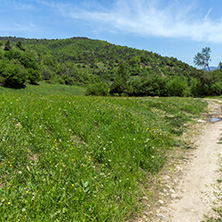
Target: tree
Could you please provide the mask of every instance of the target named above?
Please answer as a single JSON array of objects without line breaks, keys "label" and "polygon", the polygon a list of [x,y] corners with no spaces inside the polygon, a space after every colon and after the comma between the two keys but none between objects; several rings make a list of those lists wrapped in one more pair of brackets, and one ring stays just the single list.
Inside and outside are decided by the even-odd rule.
[{"label": "tree", "polygon": [[197,53],[197,55],[195,55],[194,60],[194,64],[199,67],[203,67],[201,68],[206,69],[207,67],[208,71],[210,71],[209,64],[210,60],[211,62],[210,55],[211,51],[210,47],[206,47],[204,48],[203,48],[201,53]]},{"label": "tree", "polygon": [[126,68],[124,63],[121,63],[118,68],[117,73],[116,79],[115,80],[111,86],[110,92],[111,94],[118,93],[120,96],[127,88],[127,80],[128,80],[130,75],[129,74],[129,73]]},{"label": "tree", "polygon": [[17,47],[22,50],[25,51],[24,46],[23,48],[22,41],[20,40],[16,43],[16,47]]},{"label": "tree", "polygon": [[218,68],[219,66],[220,71],[222,71],[222,62],[219,62]]},{"label": "tree", "polygon": [[5,51],[9,51],[11,48],[10,41],[8,39],[5,44],[5,48],[4,49]]}]

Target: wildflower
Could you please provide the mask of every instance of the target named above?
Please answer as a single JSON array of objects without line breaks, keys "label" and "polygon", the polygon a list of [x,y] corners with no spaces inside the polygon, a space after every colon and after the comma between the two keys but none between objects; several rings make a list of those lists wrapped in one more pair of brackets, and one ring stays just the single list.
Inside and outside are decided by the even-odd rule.
[{"label": "wildflower", "polygon": [[22,174],[22,171],[17,172],[20,174]]},{"label": "wildflower", "polygon": [[22,208],[22,212],[26,211],[26,209],[24,208]]},{"label": "wildflower", "polygon": [[11,205],[11,202],[8,202],[8,205]]},{"label": "wildflower", "polygon": [[30,193],[28,192],[30,191],[26,191],[26,194]]},{"label": "wildflower", "polygon": [[74,187],[74,184],[71,185]]}]

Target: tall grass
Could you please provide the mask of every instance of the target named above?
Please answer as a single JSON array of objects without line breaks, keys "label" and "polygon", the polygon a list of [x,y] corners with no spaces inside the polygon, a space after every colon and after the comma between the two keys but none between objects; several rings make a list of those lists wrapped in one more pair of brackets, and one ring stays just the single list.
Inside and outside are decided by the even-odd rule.
[{"label": "tall grass", "polygon": [[203,100],[186,98],[112,98],[54,95],[39,95],[31,93],[6,92],[0,94],[0,213],[0,221],[124,221],[138,211],[139,203],[141,196],[140,188],[143,183],[147,183],[147,174],[154,173],[160,170],[166,160],[166,150],[173,146],[175,136],[181,135],[185,128],[185,123],[201,113],[206,106]]}]

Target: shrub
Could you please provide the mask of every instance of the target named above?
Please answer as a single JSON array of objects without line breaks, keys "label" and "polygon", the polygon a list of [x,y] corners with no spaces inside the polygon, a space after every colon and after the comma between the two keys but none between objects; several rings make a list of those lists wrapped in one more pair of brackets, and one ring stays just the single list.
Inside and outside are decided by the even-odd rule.
[{"label": "shrub", "polygon": [[95,83],[97,84],[89,85],[87,88],[85,95],[103,96],[105,96],[109,95],[109,86],[105,83]]},{"label": "shrub", "polygon": [[191,78],[190,83],[190,88],[191,96],[197,97],[198,96],[202,95],[204,93],[202,88],[200,79],[195,78]]},{"label": "shrub", "polygon": [[41,80],[41,76],[38,70],[35,70],[31,68],[29,68],[28,70],[27,68],[28,74],[28,80],[29,80],[31,84],[35,84],[39,81]]},{"label": "shrub", "polygon": [[74,84],[74,80],[68,75],[66,74],[64,74],[61,76],[60,83],[68,85],[73,85]]},{"label": "shrub", "polygon": [[26,69],[24,67],[17,64],[12,63],[8,61],[2,61],[0,64],[0,76],[2,77],[3,85],[13,87],[22,86],[27,81],[28,77]]},{"label": "shrub", "polygon": [[166,85],[167,89],[168,96],[181,96],[179,97],[188,96],[190,94],[188,86],[188,82],[187,79],[186,79],[182,77],[174,77],[168,81]]}]

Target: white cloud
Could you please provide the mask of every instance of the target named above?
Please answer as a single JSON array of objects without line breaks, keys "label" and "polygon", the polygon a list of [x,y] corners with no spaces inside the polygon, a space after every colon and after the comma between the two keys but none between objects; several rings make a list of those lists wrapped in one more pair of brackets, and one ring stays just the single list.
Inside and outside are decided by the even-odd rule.
[{"label": "white cloud", "polygon": [[75,19],[85,20],[90,23],[93,22],[95,29],[97,25],[102,26],[106,29],[117,30],[141,36],[152,36],[174,38],[188,38],[197,41],[202,41],[218,43],[222,43],[222,17],[215,20],[210,18],[211,9],[208,10],[205,15],[198,13],[198,8],[194,6],[196,4],[191,2],[187,5],[186,1],[169,0],[165,5],[163,0],[116,0],[112,7],[108,9],[101,6],[97,9],[88,7],[79,7],[69,4],[57,4],[56,6],[63,15]]}]

